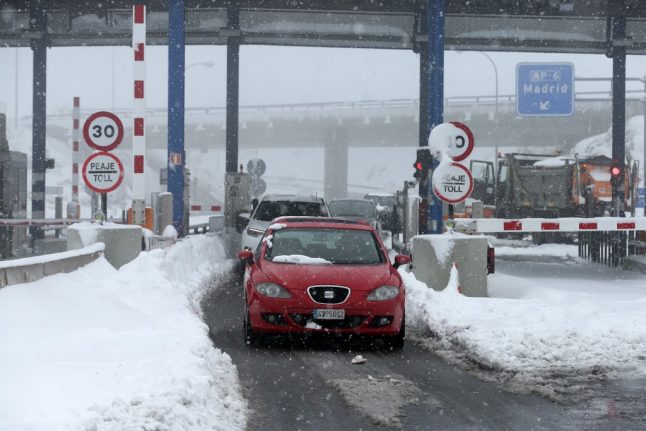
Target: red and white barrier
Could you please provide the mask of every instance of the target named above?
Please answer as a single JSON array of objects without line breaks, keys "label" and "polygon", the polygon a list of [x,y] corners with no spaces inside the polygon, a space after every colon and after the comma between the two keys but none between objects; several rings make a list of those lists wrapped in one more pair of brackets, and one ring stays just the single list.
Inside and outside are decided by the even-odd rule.
[{"label": "red and white barrier", "polygon": [[205,205],[191,205],[190,210],[193,211],[203,211],[220,212],[223,208],[219,205],[209,205],[211,206]]},{"label": "red and white barrier", "polygon": [[145,200],[145,174],[144,176],[146,140],[145,139],[145,112],[146,108],[145,97],[145,89],[146,67],[145,62],[146,40],[146,10],[145,5],[138,4],[133,6],[133,49],[134,53],[133,80],[134,101],[133,110],[133,200]]},{"label": "red and white barrier", "polygon": [[73,140],[72,175],[72,201],[77,202],[79,201],[78,195],[79,189],[79,153],[80,131],[80,97],[73,97],[73,131],[72,136]]},{"label": "red and white barrier", "polygon": [[604,231],[627,231],[646,230],[646,218],[597,217],[599,218],[565,218],[553,219],[529,218],[512,220],[504,219],[463,219],[458,222],[469,230],[479,233],[528,232],[581,232]]}]

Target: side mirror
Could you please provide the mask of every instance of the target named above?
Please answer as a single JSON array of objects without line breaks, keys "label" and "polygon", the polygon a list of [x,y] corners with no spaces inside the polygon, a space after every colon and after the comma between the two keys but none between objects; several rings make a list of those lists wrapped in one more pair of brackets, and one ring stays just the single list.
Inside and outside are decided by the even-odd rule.
[{"label": "side mirror", "polygon": [[238,257],[242,262],[246,264],[250,264],[253,263],[253,252],[250,250],[243,250],[238,253]]},{"label": "side mirror", "polygon": [[253,198],[251,204],[252,202],[252,210],[255,210],[258,205],[259,201],[257,198]]},{"label": "side mirror", "polygon": [[395,257],[393,266],[396,268],[403,265],[410,264],[411,262],[411,257],[407,255],[396,255]]},{"label": "side mirror", "polygon": [[248,213],[241,213],[237,216],[236,221],[236,230],[238,233],[242,233],[245,228],[248,224],[250,219],[250,214]]}]

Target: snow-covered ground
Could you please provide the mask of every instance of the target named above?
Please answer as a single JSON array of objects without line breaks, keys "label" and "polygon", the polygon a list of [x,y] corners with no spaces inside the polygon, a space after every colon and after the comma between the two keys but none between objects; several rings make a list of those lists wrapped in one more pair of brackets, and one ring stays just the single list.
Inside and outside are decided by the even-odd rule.
[{"label": "snow-covered ground", "polygon": [[[488,277],[489,298],[466,297],[457,293],[455,280],[449,282],[446,290],[438,292],[428,288],[412,274],[400,269],[407,288],[407,319],[430,347],[440,353],[474,365],[478,368],[497,371],[506,376],[502,379],[517,387],[525,385],[548,396],[558,397],[558,393],[575,389],[562,387],[573,383],[563,376],[575,377],[579,382],[606,378],[613,375],[646,377],[646,275],[637,275],[613,281],[595,279],[592,275],[584,279],[537,276],[516,276],[499,272]],[[553,257],[565,260],[561,265],[597,265],[576,260],[576,246],[558,245],[533,246],[521,248],[514,244],[495,248],[497,256],[521,256]],[[561,380],[560,385],[546,383],[556,378]]]},{"label": "snow-covered ground", "polygon": [[144,253],[118,271],[102,258],[72,273],[54,275],[32,283],[8,286],[0,290],[0,430],[203,430],[207,429],[228,430],[245,429],[247,405],[241,394],[236,369],[229,356],[211,345],[206,326],[200,318],[199,302],[211,280],[229,269],[220,240],[213,236],[187,237],[172,248]]}]

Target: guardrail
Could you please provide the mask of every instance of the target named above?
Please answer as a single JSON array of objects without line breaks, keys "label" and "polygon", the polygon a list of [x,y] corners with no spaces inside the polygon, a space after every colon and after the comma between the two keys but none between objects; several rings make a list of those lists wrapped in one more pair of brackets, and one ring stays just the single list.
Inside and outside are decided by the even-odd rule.
[{"label": "guardrail", "polygon": [[105,247],[103,243],[96,243],[82,249],[74,250],[42,256],[38,256],[6,261],[0,261],[0,288],[10,285],[24,283],[32,282],[47,276],[59,273],[66,273],[71,272],[97,259],[102,254]]}]

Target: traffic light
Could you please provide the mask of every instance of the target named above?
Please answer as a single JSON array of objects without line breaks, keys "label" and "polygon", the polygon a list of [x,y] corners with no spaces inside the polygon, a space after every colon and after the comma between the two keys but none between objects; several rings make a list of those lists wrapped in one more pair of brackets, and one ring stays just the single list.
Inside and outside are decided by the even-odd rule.
[{"label": "traffic light", "polygon": [[432,157],[429,148],[421,148],[417,150],[417,157],[415,163],[412,165],[415,169],[414,178],[418,179],[425,177],[428,171],[432,165]]},{"label": "traffic light", "polygon": [[610,181],[613,188],[614,189],[618,189],[621,185],[623,181],[622,168],[619,164],[613,161],[613,163],[610,168]]}]

